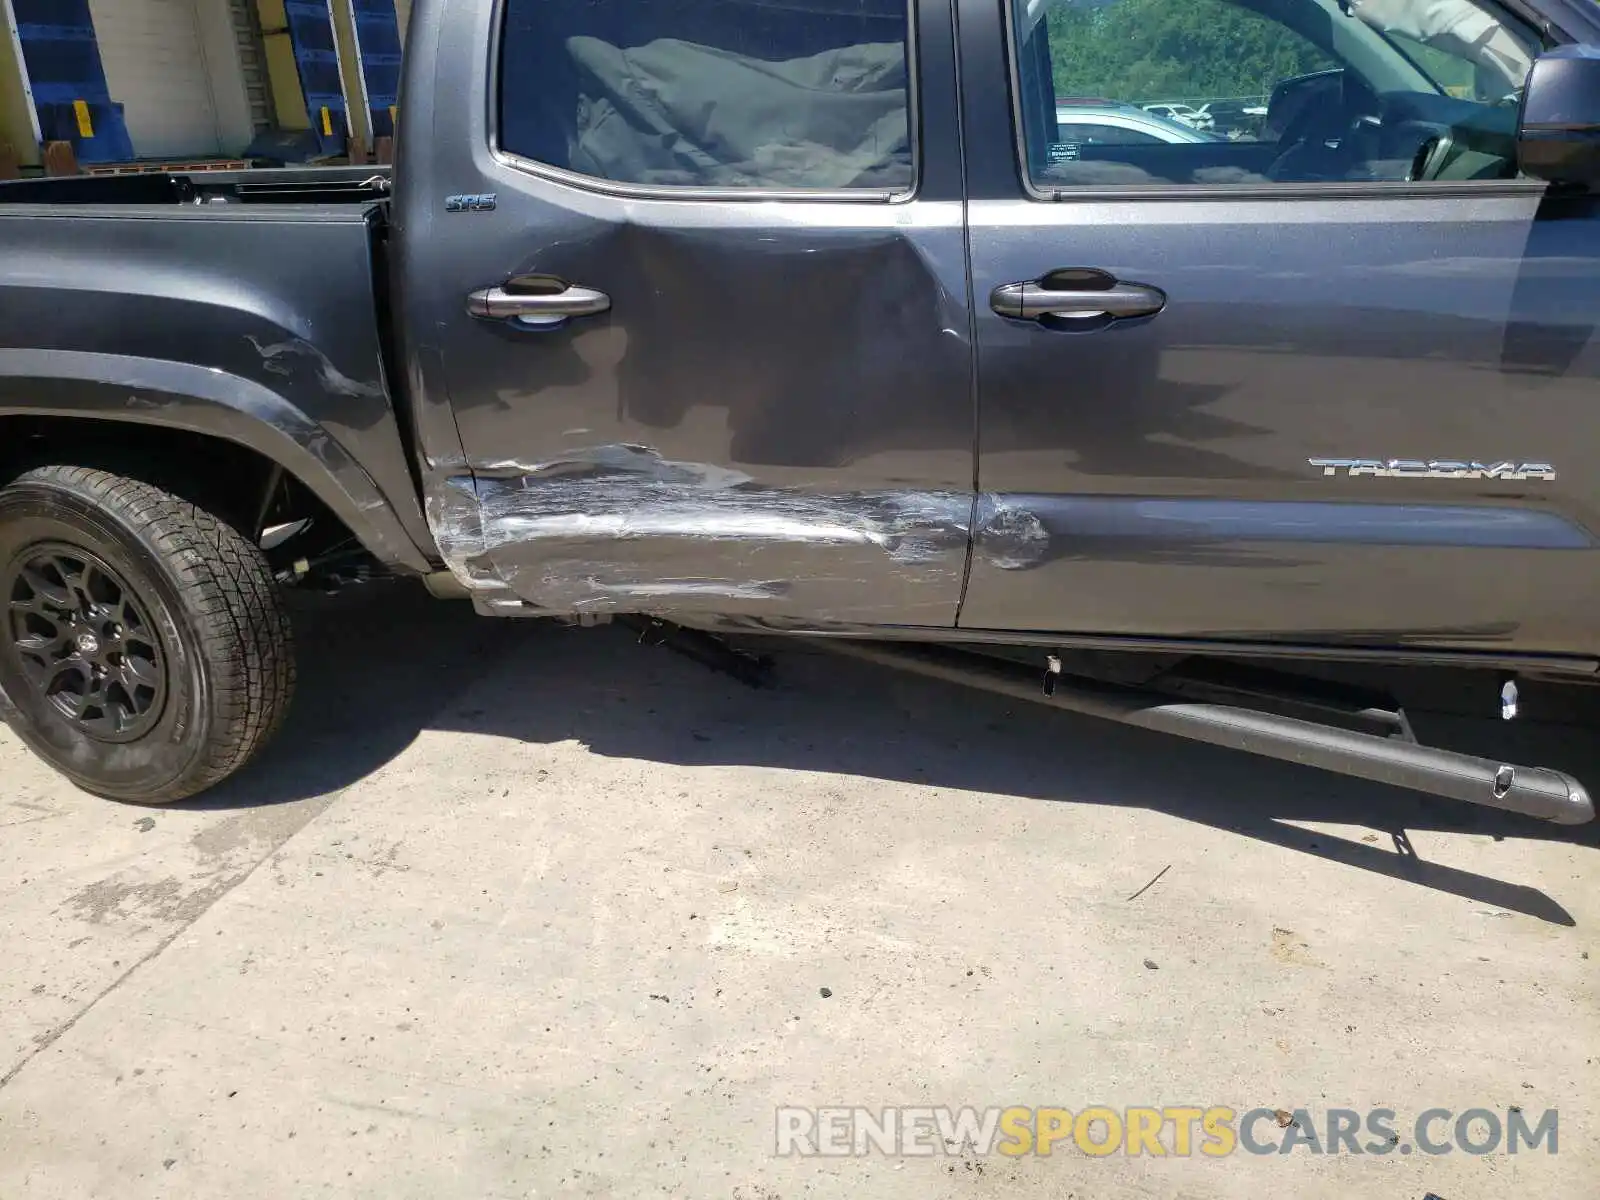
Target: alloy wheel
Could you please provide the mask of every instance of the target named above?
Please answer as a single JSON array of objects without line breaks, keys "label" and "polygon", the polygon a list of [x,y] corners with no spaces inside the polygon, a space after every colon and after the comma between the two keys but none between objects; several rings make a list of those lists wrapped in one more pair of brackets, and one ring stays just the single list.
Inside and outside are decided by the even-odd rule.
[{"label": "alloy wheel", "polygon": [[147,607],[124,578],[96,555],[65,544],[44,544],[26,548],[8,566],[0,586],[9,603],[6,646],[31,686],[71,723],[96,740],[127,743],[140,737],[159,720],[166,700],[167,673],[160,637],[149,618]]}]

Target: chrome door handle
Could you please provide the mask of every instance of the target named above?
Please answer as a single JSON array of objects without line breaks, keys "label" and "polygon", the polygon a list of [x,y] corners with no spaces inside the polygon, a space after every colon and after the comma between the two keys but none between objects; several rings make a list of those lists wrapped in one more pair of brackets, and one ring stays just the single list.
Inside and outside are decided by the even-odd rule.
[{"label": "chrome door handle", "polygon": [[1050,272],[1038,280],[1006,284],[996,287],[990,297],[991,308],[999,315],[1021,320],[1110,318],[1119,319],[1154,315],[1164,308],[1168,298],[1160,289],[1144,284],[1120,281],[1108,273],[1095,269],[1069,269]]},{"label": "chrome door handle", "polygon": [[558,321],[573,317],[594,315],[608,311],[612,304],[608,295],[593,289],[565,284],[560,280],[541,279],[512,279],[507,285],[484,288],[470,293],[467,300],[467,311],[472,316],[491,320],[528,319],[535,321]]}]

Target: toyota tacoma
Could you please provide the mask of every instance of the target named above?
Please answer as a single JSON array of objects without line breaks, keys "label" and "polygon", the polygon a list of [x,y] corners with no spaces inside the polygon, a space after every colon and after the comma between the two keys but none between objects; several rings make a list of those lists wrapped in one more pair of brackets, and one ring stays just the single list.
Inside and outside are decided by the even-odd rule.
[{"label": "toyota tacoma", "polygon": [[[713,658],[752,636],[803,638],[890,665],[1553,821],[1590,820],[1590,797],[1568,774],[1420,745],[1401,709],[1312,668],[1320,663],[1443,664],[1485,671],[1513,712],[1519,679],[1595,681],[1600,662],[1600,300],[1600,9],[1573,0],[645,0],[417,0],[410,21],[394,166],[21,180],[0,187],[0,704],[21,741],[89,792],[141,804],[179,800],[220,782],[252,758],[283,720],[295,674],[285,591],[406,574],[491,616],[633,622]],[[1169,140],[1062,128],[1058,112],[1149,103],[1165,95],[1248,97],[1261,119],[1227,137]]]}]

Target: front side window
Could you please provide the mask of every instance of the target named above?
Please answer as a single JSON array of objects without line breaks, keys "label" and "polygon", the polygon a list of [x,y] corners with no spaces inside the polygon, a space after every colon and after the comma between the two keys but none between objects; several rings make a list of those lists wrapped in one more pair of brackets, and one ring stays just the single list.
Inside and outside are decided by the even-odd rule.
[{"label": "front side window", "polygon": [[[1539,46],[1531,33],[1484,0],[1012,0],[1025,164],[1034,187],[1045,191],[1075,186],[1499,179],[1514,176],[1517,99]],[[1151,140],[1096,141],[1078,136],[1071,117],[1092,110],[1120,113],[1125,127],[1147,127]]]},{"label": "front side window", "polygon": [[723,190],[908,190],[913,183],[907,4],[900,0],[506,0],[500,64],[499,144],[513,155],[622,185]]}]

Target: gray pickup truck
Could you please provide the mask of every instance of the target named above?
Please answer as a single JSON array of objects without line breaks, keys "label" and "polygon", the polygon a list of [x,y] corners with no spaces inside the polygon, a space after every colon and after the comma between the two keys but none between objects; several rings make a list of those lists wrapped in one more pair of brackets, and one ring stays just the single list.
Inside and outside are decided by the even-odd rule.
[{"label": "gray pickup truck", "polygon": [[[25,743],[87,790],[123,800],[160,803],[198,793],[245,765],[281,723],[295,676],[284,589],[404,573],[489,615],[627,622],[742,663],[728,635],[797,636],[888,664],[1562,823],[1592,818],[1590,797],[1569,775],[1419,746],[1398,706],[1301,665],[1348,661],[1475,666],[1513,712],[1518,681],[1600,676],[1600,337],[1600,9],[1566,0],[417,0],[410,23],[396,164],[374,168],[25,180],[0,187],[0,707]],[[1240,123],[1185,139],[1074,118],[1074,108],[1195,111],[1213,98]]]}]

